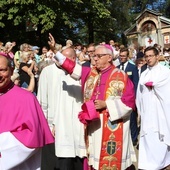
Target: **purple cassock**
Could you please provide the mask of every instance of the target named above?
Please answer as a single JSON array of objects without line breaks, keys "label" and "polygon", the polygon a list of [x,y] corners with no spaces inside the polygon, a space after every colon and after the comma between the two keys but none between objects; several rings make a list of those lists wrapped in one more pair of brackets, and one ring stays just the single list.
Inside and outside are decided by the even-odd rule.
[{"label": "purple cassock", "polygon": [[31,93],[19,87],[14,85],[10,90],[0,96],[0,134],[4,132],[10,132],[24,145],[29,148],[36,148],[41,147],[47,144],[53,143],[54,139],[48,126],[48,125],[41,108],[35,96]]}]

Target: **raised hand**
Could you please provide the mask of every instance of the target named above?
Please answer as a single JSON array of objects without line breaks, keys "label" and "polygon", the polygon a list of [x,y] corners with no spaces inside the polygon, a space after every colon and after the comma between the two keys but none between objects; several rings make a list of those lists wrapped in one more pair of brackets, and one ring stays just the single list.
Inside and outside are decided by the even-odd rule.
[{"label": "raised hand", "polygon": [[48,43],[50,47],[55,47],[55,43],[56,45],[55,40],[51,33],[49,33],[49,39]]},{"label": "raised hand", "polygon": [[50,49],[54,52],[52,53],[57,53],[57,51],[55,47],[55,45],[56,43],[54,38],[50,32],[49,34],[49,39],[48,43],[50,47]]}]

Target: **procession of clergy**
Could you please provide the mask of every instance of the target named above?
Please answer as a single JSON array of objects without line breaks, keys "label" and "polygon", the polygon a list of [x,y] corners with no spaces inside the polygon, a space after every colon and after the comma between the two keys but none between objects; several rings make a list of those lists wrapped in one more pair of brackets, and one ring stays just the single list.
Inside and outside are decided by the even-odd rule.
[{"label": "procession of clergy", "polygon": [[[59,45],[50,33],[49,38],[48,45],[41,48],[36,46],[25,43],[20,45],[20,49],[14,52],[16,44],[15,42],[0,43],[0,170],[36,170],[40,169],[45,170],[135,170],[133,163],[137,161],[138,169],[145,170],[158,170],[167,169],[170,164],[170,100],[169,96],[170,92],[170,49],[162,49],[157,43],[154,46],[140,47],[137,51],[133,45],[126,47],[110,40],[108,44],[104,42],[97,44],[92,43],[87,46],[79,44],[73,44],[72,40],[67,40],[65,46]],[[135,153],[135,147],[139,150],[137,156]]]}]

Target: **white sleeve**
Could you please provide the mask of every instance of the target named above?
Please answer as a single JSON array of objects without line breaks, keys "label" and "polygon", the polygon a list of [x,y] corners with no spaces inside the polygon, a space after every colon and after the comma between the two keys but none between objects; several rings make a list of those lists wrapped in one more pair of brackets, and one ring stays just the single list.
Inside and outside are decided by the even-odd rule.
[{"label": "white sleeve", "polygon": [[46,68],[44,68],[41,73],[39,77],[38,83],[38,87],[37,98],[40,104],[44,114],[47,120],[48,120],[48,93],[47,95],[48,89],[48,78],[46,73],[46,71],[47,73]]},{"label": "white sleeve", "polygon": [[58,51],[55,55],[54,57],[59,63],[61,66],[63,64],[66,58],[63,54]]},{"label": "white sleeve", "polygon": [[135,101],[137,109],[139,116],[141,113],[141,106],[142,102],[141,99],[141,95],[142,95],[140,91],[140,88],[142,88],[142,86],[140,82],[138,84],[136,95],[136,100]]},{"label": "white sleeve", "polygon": [[73,72],[70,76],[74,79],[76,80],[80,80],[82,71],[82,66],[76,63],[75,67],[74,68]]},{"label": "white sleeve", "polygon": [[116,96],[118,97],[111,97],[113,96],[109,97],[106,101],[107,108],[109,113],[110,117],[109,116],[110,121],[114,121],[122,118],[125,118],[131,114],[132,110],[133,109],[127,106],[122,102],[120,97]]},{"label": "white sleeve", "polygon": [[48,124],[51,130],[53,126],[52,123],[53,119],[53,115],[50,114],[49,109],[49,91],[50,87],[48,86],[51,86],[48,81],[49,81],[50,78],[48,72],[50,71],[46,68],[44,68],[41,73],[39,77],[38,85],[38,89],[37,98],[40,104],[44,114],[48,122]]},{"label": "white sleeve", "polygon": [[1,155],[0,160],[0,170],[5,170],[10,169],[18,165],[19,165],[25,161],[29,158],[35,153],[36,153],[36,149],[34,148],[30,149],[25,146],[19,141],[9,132],[5,132],[0,134],[0,151]]}]

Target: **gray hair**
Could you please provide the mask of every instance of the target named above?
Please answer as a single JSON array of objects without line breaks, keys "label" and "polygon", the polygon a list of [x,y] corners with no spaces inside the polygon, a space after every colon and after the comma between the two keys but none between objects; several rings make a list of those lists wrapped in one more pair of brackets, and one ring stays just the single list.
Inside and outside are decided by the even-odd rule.
[{"label": "gray hair", "polygon": [[95,45],[95,50],[99,48],[103,48],[104,49],[104,53],[111,55],[113,58],[113,53],[110,49],[103,45],[97,45],[96,47]]}]

